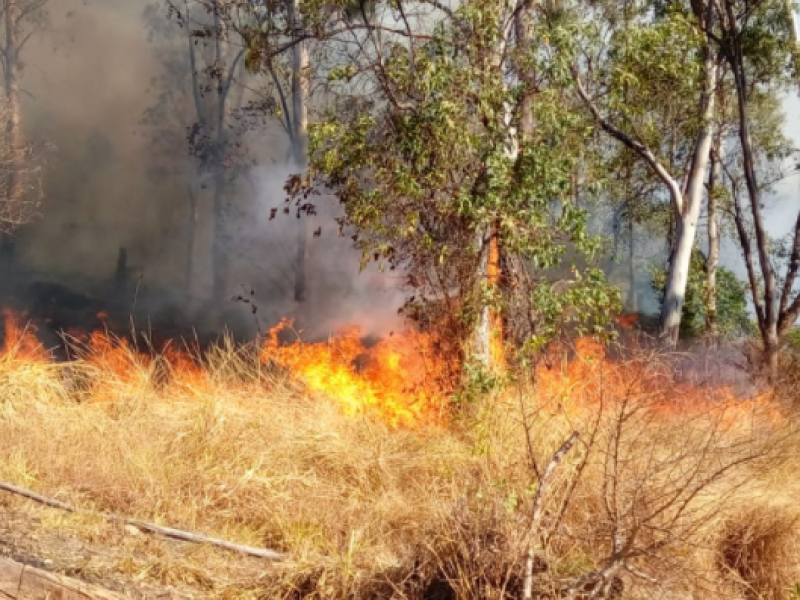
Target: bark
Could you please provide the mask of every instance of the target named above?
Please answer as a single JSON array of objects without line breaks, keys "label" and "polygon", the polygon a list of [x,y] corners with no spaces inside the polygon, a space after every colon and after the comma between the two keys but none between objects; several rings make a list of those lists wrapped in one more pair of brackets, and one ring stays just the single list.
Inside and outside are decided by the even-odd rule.
[{"label": "bark", "polygon": [[726,2],[725,6],[729,29],[727,33],[732,40],[728,52],[728,57],[734,76],[736,90],[739,126],[739,134],[745,179],[756,242],[756,247],[763,284],[763,309],[759,317],[759,325],[763,341],[765,363],[772,378],[777,377],[778,372],[777,355],[780,344],[778,329],[779,312],[776,275],[772,265],[769,253],[769,241],[762,217],[760,191],[757,180],[754,154],[750,132],[748,115],[747,80],[740,43],[740,32],[736,24],[736,16],[731,2]]},{"label": "bark", "polygon": [[186,240],[187,245],[186,254],[185,289],[191,291],[194,285],[194,249],[196,238],[198,214],[197,205],[197,199],[191,184],[187,184],[187,196],[189,213],[186,231],[187,231]]},{"label": "bark", "polygon": [[787,269],[787,274],[784,281],[784,285],[779,312],[778,333],[781,337],[787,333],[797,320],[800,315],[800,294],[798,294],[790,304],[789,301],[800,267],[800,211],[796,220],[793,237],[793,245]]},{"label": "bark", "polygon": [[214,189],[212,202],[213,220],[213,252],[212,256],[213,274],[213,296],[215,301],[220,302],[224,297],[227,284],[227,255],[228,249],[226,228],[225,193],[227,187],[224,167],[220,165],[214,165]]},{"label": "bark", "polygon": [[[474,335],[474,355],[479,364],[487,371],[491,368],[491,315],[489,307],[481,305],[478,322]],[[491,233],[488,227],[478,231],[476,238],[476,245],[479,253],[478,268],[478,280],[481,284],[489,281],[489,249]]]},{"label": "bark", "polygon": [[716,339],[718,335],[717,312],[717,295],[716,278],[720,255],[720,238],[719,229],[718,200],[716,196],[717,185],[720,180],[721,170],[721,162],[723,158],[723,146],[721,136],[717,136],[715,143],[715,151],[712,156],[712,163],[709,175],[707,215],[708,221],[708,253],[706,263],[707,282],[706,287],[706,332],[712,339]]},{"label": "bark", "polygon": [[[784,287],[780,301],[778,331],[779,336],[784,336],[797,320],[800,315],[800,294],[790,303],[790,298],[800,267],[800,213],[798,213],[794,231],[793,246],[784,283]],[[785,5],[790,33],[792,62],[799,95],[800,97],[800,42],[798,38],[798,22],[797,15],[794,9],[792,0],[785,0]]]},{"label": "bark", "polygon": [[639,313],[638,296],[636,289],[635,250],[635,240],[634,219],[629,216],[628,221],[629,253],[629,259],[628,263],[629,271],[629,282],[628,299],[627,303],[629,312],[635,314]]},{"label": "bark", "polygon": [[[484,369],[488,371],[500,369],[503,363],[502,348],[502,323],[500,317],[485,300],[481,298],[477,325],[474,332],[474,356]],[[485,290],[492,298],[496,298],[500,272],[500,232],[499,221],[495,219],[476,233],[476,248],[478,255],[477,281],[481,291]],[[508,19],[514,7],[506,3],[504,14],[500,21],[505,28],[500,32],[499,43],[492,51],[487,65],[491,74],[502,73],[503,62],[512,30],[508,25],[513,25],[515,33],[519,35],[522,30],[521,20],[526,8],[521,5],[513,22]],[[513,116],[513,108],[507,101],[503,107],[501,119],[506,135],[504,142],[504,153],[507,160],[515,162],[519,155],[519,140],[512,122]],[[533,128],[531,109],[529,127]]]},{"label": "bark", "polygon": [[784,0],[790,32],[790,38],[792,45],[791,49],[792,61],[797,87],[800,94],[800,42],[798,39],[798,31],[800,27],[793,5],[793,0]]},{"label": "bark", "polygon": [[19,33],[20,11],[17,0],[6,0],[6,6],[5,15],[6,19],[5,68],[5,88],[7,99],[9,119],[7,124],[8,136],[8,141],[13,153],[12,169],[9,174],[9,197],[17,202],[21,197],[20,183],[18,175],[21,171],[21,162],[23,158],[23,143],[21,127],[22,121],[19,82],[19,58],[18,54],[19,46]]},{"label": "bark", "polygon": [[517,51],[521,55],[517,58],[521,63],[518,70],[524,87],[521,103],[520,130],[520,144],[524,146],[526,142],[532,135],[535,127],[534,114],[535,82],[535,74],[524,61],[525,53],[529,52],[532,45],[533,31],[531,20],[531,13],[538,2],[530,1],[525,8],[518,7],[514,23]]},{"label": "bark", "polygon": [[49,598],[63,600],[123,600],[129,597],[69,577],[22,564],[9,559],[0,557],[0,598],[6,598],[10,600],[44,600]]},{"label": "bark", "polygon": [[22,208],[24,192],[20,175],[23,170],[24,153],[23,149],[24,143],[21,126],[22,122],[19,81],[19,44],[20,8],[17,0],[5,0],[5,37],[3,51],[5,62],[5,77],[4,83],[8,115],[8,119],[5,124],[10,155],[9,167],[7,175],[7,197],[3,201],[5,205],[3,211],[2,236],[3,255],[7,257],[10,265],[13,260],[15,241],[8,231],[23,222]]},{"label": "bark", "polygon": [[761,299],[758,292],[758,282],[750,239],[744,223],[744,215],[739,197],[738,188],[735,182],[731,181],[731,190],[733,202],[734,215],[734,221],[742,250],[742,253],[745,264],[751,296],[751,297],[760,329],[764,321],[764,310]]}]

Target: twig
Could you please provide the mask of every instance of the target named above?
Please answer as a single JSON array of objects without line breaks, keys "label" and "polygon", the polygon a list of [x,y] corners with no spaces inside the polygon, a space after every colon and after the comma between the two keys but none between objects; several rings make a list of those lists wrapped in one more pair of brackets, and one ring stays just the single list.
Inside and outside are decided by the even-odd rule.
[{"label": "twig", "polygon": [[[108,513],[102,513],[103,517],[110,521],[120,522],[146,532],[160,535],[169,538],[194,543],[205,544],[273,561],[280,561],[286,559],[285,555],[272,550],[243,545],[207,536],[169,527],[161,526],[142,521]],[[19,495],[44,505],[73,513],[90,511],[80,511],[72,505],[40,495],[32,491],[11,484],[0,482],[0,490]]]},{"label": "twig", "polygon": [[535,564],[534,540],[543,515],[543,504],[547,485],[557,466],[578,440],[580,436],[579,431],[574,432],[564,441],[558,450],[554,453],[541,476],[533,505],[531,522],[525,568],[523,595],[524,600],[530,600],[532,597],[534,562]]}]

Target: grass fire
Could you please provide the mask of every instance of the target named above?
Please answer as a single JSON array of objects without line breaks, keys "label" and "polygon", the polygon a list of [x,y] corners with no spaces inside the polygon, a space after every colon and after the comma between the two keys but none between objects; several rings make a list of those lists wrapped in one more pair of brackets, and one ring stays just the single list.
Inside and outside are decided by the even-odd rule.
[{"label": "grass fire", "polygon": [[[257,344],[241,346],[228,339],[201,350],[177,343],[155,350],[144,335],[122,338],[103,330],[67,337],[70,360],[55,360],[21,316],[5,311],[5,345],[1,356],[0,479],[81,508],[68,514],[9,495],[3,496],[3,541],[17,553],[48,556],[52,567],[109,588],[143,593],[167,587],[178,597],[293,598],[301,588],[323,597],[502,597],[524,593],[530,536],[539,541],[532,583],[538,594],[559,594],[607,583],[612,597],[663,592],[716,598],[788,590],[800,567],[793,549],[800,523],[793,499],[797,452],[792,416],[766,392],[743,397],[725,385],[672,382],[670,359],[656,351],[630,345],[612,357],[604,346],[587,338],[570,347],[553,348],[530,382],[497,389],[481,406],[463,406],[449,399],[429,337],[417,332],[399,333],[366,347],[354,327],[319,343],[300,342],[289,321],[280,322]],[[289,558],[266,568],[260,558],[234,557],[212,546],[194,548],[97,518],[110,513],[279,552]],[[559,455],[570,438],[576,443]]]},{"label": "grass fire", "polygon": [[800,600],[800,286],[798,5],[790,0],[556,0],[279,0],[0,0],[0,599],[446,600]]}]

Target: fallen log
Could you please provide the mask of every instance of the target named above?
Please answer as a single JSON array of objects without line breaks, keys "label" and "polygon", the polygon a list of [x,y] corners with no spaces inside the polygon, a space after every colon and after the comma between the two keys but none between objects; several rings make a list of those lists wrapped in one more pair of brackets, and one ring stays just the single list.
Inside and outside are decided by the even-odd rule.
[{"label": "fallen log", "polygon": [[126,596],[72,578],[25,565],[5,558],[0,557],[0,599],[9,600],[125,600]]},{"label": "fallen log", "polygon": [[[247,555],[274,561],[281,561],[285,559],[285,555],[272,550],[244,545],[174,528],[162,526],[142,521],[108,513],[103,513],[102,516],[108,520],[119,522],[149,533],[161,535],[170,538],[191,543],[206,544]],[[0,482],[0,490],[19,495],[44,505],[73,513],[79,512],[74,506],[60,501],[43,496],[25,488],[6,483]]]}]

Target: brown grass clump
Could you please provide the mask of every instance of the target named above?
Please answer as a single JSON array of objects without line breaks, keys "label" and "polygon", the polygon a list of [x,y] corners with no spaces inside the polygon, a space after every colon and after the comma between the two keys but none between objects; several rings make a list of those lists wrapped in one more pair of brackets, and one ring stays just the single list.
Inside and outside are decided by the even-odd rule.
[{"label": "brown grass clump", "polygon": [[756,505],[744,508],[740,513],[732,515],[722,523],[718,534],[717,549],[718,568],[731,584],[731,588],[747,599],[760,600],[787,600],[800,582],[800,552],[797,547],[800,536],[800,511],[796,505]]},{"label": "brown grass clump", "polygon": [[[184,369],[174,355],[148,360],[116,343],[77,354],[79,359],[63,366],[8,354],[0,363],[0,479],[97,512],[111,512],[288,553],[289,561],[274,565],[129,532],[92,515],[66,515],[0,496],[0,515],[31,530],[18,543],[35,555],[34,540],[53,540],[50,549],[76,555],[75,543],[97,551],[81,565],[60,564],[57,568],[101,581],[121,580],[174,588],[200,598],[372,598],[426,600],[521,598],[527,579],[535,598],[622,598],[690,597],[707,598],[722,590],[743,597],[773,598],[792,581],[791,546],[799,540],[791,511],[748,513],[748,500],[758,488],[775,498],[792,497],[787,482],[798,461],[790,422],[778,420],[769,405],[713,403],[715,390],[691,394],[662,377],[657,356],[633,356],[620,369],[593,356],[581,357],[533,389],[522,386],[496,393],[446,426],[396,430],[369,416],[346,417],[336,404],[306,391],[286,373],[261,364],[254,349],[223,344],[203,359],[202,369]],[[555,462],[554,455],[576,431],[576,442]],[[722,558],[709,567],[706,553],[710,543]]]}]

